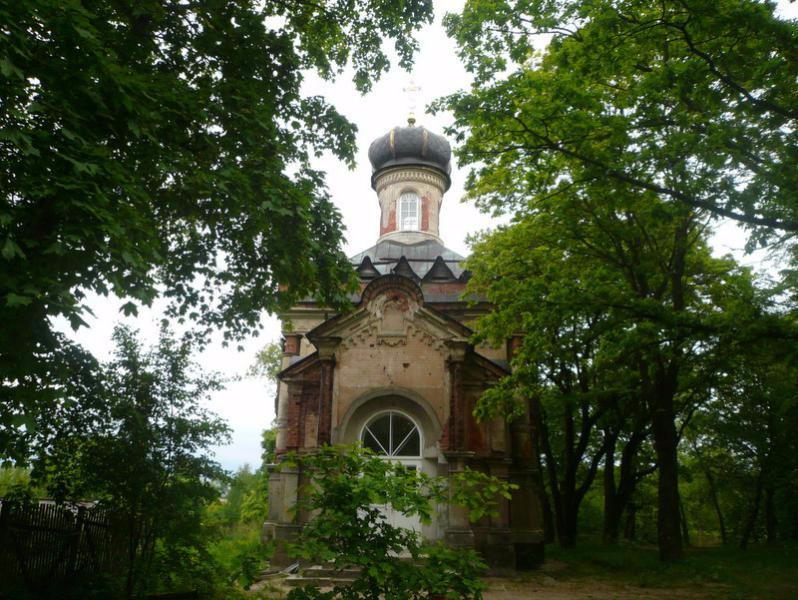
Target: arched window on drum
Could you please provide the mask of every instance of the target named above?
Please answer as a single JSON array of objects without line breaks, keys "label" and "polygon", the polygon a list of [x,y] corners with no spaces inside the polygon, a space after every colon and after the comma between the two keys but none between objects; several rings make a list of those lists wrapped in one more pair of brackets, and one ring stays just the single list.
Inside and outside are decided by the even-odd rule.
[{"label": "arched window on drum", "polygon": [[414,192],[404,192],[399,199],[399,229],[405,231],[417,231],[419,228],[419,219],[420,205],[418,195]]}]

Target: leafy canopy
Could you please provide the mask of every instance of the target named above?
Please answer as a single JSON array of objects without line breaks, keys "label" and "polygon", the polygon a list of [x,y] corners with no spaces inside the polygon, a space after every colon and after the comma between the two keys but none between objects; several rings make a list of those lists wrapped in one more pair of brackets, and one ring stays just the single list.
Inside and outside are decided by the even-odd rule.
[{"label": "leafy canopy", "polygon": [[[311,159],[325,152],[353,164],[356,127],[319,96],[305,96],[300,88],[308,71],[330,80],[351,64],[357,89],[364,92],[390,66],[382,41],[392,39],[402,67],[409,66],[416,44],[411,33],[433,13],[429,0],[228,1],[224,0],[31,0],[0,5],[0,316],[1,428],[21,431],[21,422],[37,405],[37,392],[62,384],[70,365],[53,367],[64,344],[50,328],[53,317],[65,317],[74,329],[86,323],[88,293],[114,294],[125,300],[122,310],[128,315],[160,296],[168,298],[171,317],[193,321],[199,338],[220,327],[229,341],[254,331],[264,310],[273,311],[309,294],[330,306],[343,306],[352,271],[340,249],[343,228],[325,187],[323,173],[311,168]],[[0,444],[4,455],[16,443],[4,434]]]},{"label": "leafy canopy", "polygon": [[[564,186],[582,186],[608,178],[684,205],[734,219],[754,229],[754,241],[798,233],[798,162],[798,23],[777,17],[773,3],[753,0],[669,0],[653,3],[642,0],[547,1],[535,0],[468,0],[462,14],[447,16],[448,33],[457,41],[461,58],[477,79],[471,91],[451,96],[440,104],[455,111],[457,131],[470,134],[460,154],[467,162],[490,161],[499,153],[506,171],[491,178],[516,177],[528,193],[553,194]],[[573,178],[557,177],[563,159],[580,161],[583,169]],[[524,203],[523,195],[506,199],[488,194],[482,200],[491,207]],[[542,58],[536,47],[551,38]],[[518,169],[521,161],[532,168]]]},{"label": "leafy canopy", "polygon": [[92,404],[80,403],[70,408],[84,417],[60,419],[51,441],[38,447],[33,473],[57,500],[95,500],[113,515],[114,534],[125,549],[119,586],[125,597],[172,587],[208,585],[212,575],[203,566],[208,559],[203,521],[206,507],[219,496],[215,482],[227,476],[211,455],[211,446],[229,442],[229,428],[225,423],[202,407],[211,392],[220,389],[221,382],[214,373],[202,372],[192,360],[193,343],[179,342],[164,328],[156,347],[144,348],[133,331],[120,327],[113,332],[116,349],[113,358],[102,365],[100,391]]}]

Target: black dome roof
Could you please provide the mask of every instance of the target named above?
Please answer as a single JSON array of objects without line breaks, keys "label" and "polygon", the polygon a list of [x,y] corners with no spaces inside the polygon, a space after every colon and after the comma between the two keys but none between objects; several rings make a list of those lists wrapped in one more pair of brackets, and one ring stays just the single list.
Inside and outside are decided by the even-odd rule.
[{"label": "black dome roof", "polygon": [[431,132],[421,126],[394,127],[386,134],[373,141],[369,148],[368,155],[373,168],[372,187],[374,187],[375,176],[384,169],[396,166],[404,166],[413,165],[431,167],[439,171],[445,176],[447,190],[450,186],[451,158],[451,148],[448,141],[442,136]]}]

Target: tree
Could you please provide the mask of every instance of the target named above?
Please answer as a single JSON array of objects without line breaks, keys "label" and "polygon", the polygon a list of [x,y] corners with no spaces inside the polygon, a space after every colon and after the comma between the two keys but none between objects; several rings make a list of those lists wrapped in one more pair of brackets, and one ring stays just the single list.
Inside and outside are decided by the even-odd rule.
[{"label": "tree", "polygon": [[[286,455],[280,467],[299,468],[307,478],[296,509],[312,517],[303,527],[293,551],[299,559],[329,562],[334,569],[357,568],[360,574],[351,585],[335,586],[330,592],[322,592],[314,587],[297,588],[288,593],[289,600],[333,599],[364,600],[424,600],[441,597],[480,600],[483,586],[478,575],[485,567],[473,550],[423,542],[417,532],[392,525],[384,515],[384,506],[390,504],[392,509],[406,516],[418,515],[424,523],[430,524],[435,505],[451,501],[468,508],[470,520],[474,521],[497,510],[497,495],[509,498],[511,485],[485,474],[467,469],[451,479],[452,489],[445,478],[430,476],[382,459],[360,445],[350,446],[323,446],[312,453]],[[401,555],[409,556],[412,560],[396,560]]]},{"label": "tree", "polygon": [[[0,427],[21,433],[20,420],[33,413],[48,387],[62,343],[51,327],[51,319],[64,316],[74,328],[85,324],[88,294],[114,294],[126,301],[121,309],[128,315],[162,295],[169,300],[169,316],[193,321],[198,337],[220,327],[229,341],[254,331],[263,311],[286,307],[310,293],[331,307],[343,307],[353,272],[340,249],[343,227],[325,188],[323,174],[311,168],[311,158],[327,151],[352,166],[356,127],[319,96],[303,96],[301,86],[307,70],[331,80],[351,63],[357,88],[364,92],[389,66],[382,39],[393,39],[401,67],[409,66],[416,44],[410,35],[433,14],[430,0],[411,0],[399,3],[382,0],[256,1],[96,0],[5,2],[0,9],[0,206],[0,404]],[[0,454],[26,455],[4,436]]]},{"label": "tree", "polygon": [[650,458],[650,421],[639,394],[617,398],[603,424],[603,431],[605,452],[603,474],[604,510],[602,536],[605,544],[613,544],[617,542],[620,531],[621,521],[624,512],[629,510],[637,485],[647,476],[656,471],[656,461]]},{"label": "tree", "polygon": [[[542,399],[544,408],[559,405],[563,411],[578,400],[579,420],[567,419],[559,435],[576,439],[575,423],[580,429],[580,445],[565,444],[564,479],[573,482],[577,468],[594,475],[602,454],[614,454],[613,420],[626,417],[629,424],[625,431],[636,452],[650,427],[658,476],[658,532],[662,558],[675,558],[681,553],[677,451],[682,423],[706,396],[699,365],[710,358],[718,336],[753,320],[751,280],[729,259],[712,259],[705,242],[705,228],[696,215],[678,205],[663,203],[647,195],[611,183],[594,185],[588,192],[569,187],[555,197],[529,195],[527,208],[516,213],[514,224],[481,236],[468,263],[473,275],[470,290],[485,295],[495,308],[475,325],[479,335],[497,344],[513,335],[523,335],[522,347],[512,360],[513,374],[482,398],[486,411],[515,403],[518,397]],[[475,187],[482,194],[509,195],[523,192],[524,182],[508,177],[504,164],[485,164]],[[626,503],[634,488],[628,480],[624,494]],[[604,427],[607,437],[602,441],[594,436]],[[579,163],[564,165],[579,172]],[[594,448],[585,465],[585,450]],[[574,498],[585,496],[584,484]],[[563,178],[577,177],[565,169]],[[540,433],[545,447],[546,430]],[[548,464],[551,454],[543,449]]]},{"label": "tree", "polygon": [[[497,303],[497,309],[479,323],[477,331],[494,342],[514,335],[523,335],[522,345],[515,355],[513,376],[504,380],[499,388],[487,393],[477,408],[480,416],[488,416],[502,405],[511,417],[522,408],[516,405],[515,394],[521,389],[521,397],[528,399],[530,417],[536,433],[553,507],[555,529],[559,543],[567,547],[576,544],[579,508],[595,477],[606,451],[606,445],[596,439],[596,432],[610,407],[612,391],[601,381],[609,372],[596,369],[596,355],[602,331],[611,322],[606,314],[563,310],[555,304],[543,302],[532,312],[531,305],[540,300],[542,289],[552,282],[554,268],[564,280],[576,280],[587,265],[579,261],[564,261],[562,253],[544,246],[535,247],[540,240],[532,241],[530,228],[519,226],[504,230],[500,236],[487,236],[476,246],[469,267],[474,273],[474,290],[487,294],[490,300]],[[534,298],[519,294],[518,281],[520,277],[534,282],[530,291]],[[502,281],[489,284],[496,268],[503,276]],[[518,253],[508,264],[509,253]]]},{"label": "tree", "polygon": [[[650,423],[658,471],[660,555],[665,559],[680,555],[678,472],[679,413],[686,407],[683,383],[691,380],[692,364],[733,321],[722,324],[712,302],[735,304],[734,293],[750,297],[744,274],[710,260],[703,236],[708,216],[732,217],[754,228],[754,241],[798,231],[795,195],[798,174],[794,163],[796,100],[796,27],[774,16],[772,5],[749,1],[644,3],[640,1],[559,2],[470,0],[460,15],[448,15],[446,25],[475,81],[470,90],[440,100],[435,107],[452,109],[461,162],[474,165],[467,182],[469,196],[488,211],[515,214],[520,227],[539,224],[530,238],[534,244],[540,231],[557,231],[562,237],[546,235],[540,248],[552,247],[567,257],[590,255],[592,266],[554,298],[586,317],[593,301],[617,317],[618,338],[607,348],[633,368]],[[514,278],[505,287],[539,292],[524,307],[531,312],[545,309],[548,294]],[[542,32],[553,37],[540,58],[533,43]],[[505,297],[511,305],[526,298],[516,289]],[[525,253],[522,245],[507,253],[507,261]],[[501,287],[486,274],[482,281],[486,289]],[[544,224],[548,210],[557,229]],[[751,317],[742,307],[739,318]]]},{"label": "tree", "polygon": [[[476,86],[469,92],[451,97],[448,102],[461,125],[469,121],[469,112],[494,123],[507,122],[498,132],[514,134],[504,145],[508,166],[519,153],[535,164],[537,173],[525,178],[541,194],[559,185],[550,175],[564,158],[582,163],[581,178],[568,183],[578,186],[606,178],[691,208],[730,218],[754,229],[756,241],[798,233],[798,173],[794,153],[798,137],[798,23],[777,16],[775,3],[752,0],[669,0],[653,3],[642,0],[617,0],[545,2],[534,0],[469,0],[461,15],[447,15],[448,33],[457,40],[465,64],[476,76]],[[474,139],[466,145],[464,155],[475,161],[493,151]],[[540,62],[535,65],[536,45],[544,34],[552,38]]]},{"label": "tree", "polygon": [[256,355],[255,362],[248,368],[247,375],[253,377],[260,377],[265,379],[270,383],[277,384],[277,375],[281,369],[281,361],[283,354],[280,344],[274,342],[270,342],[263,347]]},{"label": "tree", "polygon": [[[115,330],[116,353],[113,360],[103,366],[103,394],[89,418],[77,429],[72,429],[76,419],[64,419],[65,429],[59,432],[48,446],[39,446],[34,473],[56,498],[72,500],[93,499],[109,509],[118,525],[125,547],[123,595],[129,597],[192,580],[205,552],[202,522],[205,507],[218,496],[218,488],[211,482],[225,478],[224,470],[208,456],[210,447],[228,441],[230,431],[224,423],[201,407],[209,392],[220,388],[220,381],[212,374],[202,373],[191,361],[192,343],[178,343],[164,328],[156,348],[144,350],[133,332],[121,327]],[[85,406],[75,402],[74,410],[81,412]]]},{"label": "tree", "polygon": [[[796,362],[794,343],[769,339],[743,347],[725,346],[726,364],[717,377],[711,400],[699,413],[697,426],[690,432],[692,453],[698,460],[710,489],[710,498],[717,516],[719,529],[725,544],[733,536],[741,548],[747,547],[760,530],[770,544],[779,538],[788,539],[794,526],[795,500],[793,496],[795,478],[798,468],[794,431],[798,421]],[[781,520],[786,520],[785,527],[778,526]]]}]

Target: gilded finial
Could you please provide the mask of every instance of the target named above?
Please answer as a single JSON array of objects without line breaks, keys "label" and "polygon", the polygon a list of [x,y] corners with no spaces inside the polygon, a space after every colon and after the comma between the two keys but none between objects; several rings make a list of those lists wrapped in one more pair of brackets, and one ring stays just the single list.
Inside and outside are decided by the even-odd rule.
[{"label": "gilded finial", "polygon": [[417,105],[417,98],[421,88],[415,84],[415,82],[411,79],[408,86],[402,89],[408,95],[409,101],[409,113],[407,121],[409,126],[414,126],[416,122],[416,118],[415,114]]}]

